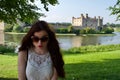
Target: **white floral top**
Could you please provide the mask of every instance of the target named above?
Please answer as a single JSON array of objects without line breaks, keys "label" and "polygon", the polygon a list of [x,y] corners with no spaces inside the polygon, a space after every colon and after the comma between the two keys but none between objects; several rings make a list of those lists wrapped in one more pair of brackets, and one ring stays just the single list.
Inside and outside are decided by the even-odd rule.
[{"label": "white floral top", "polygon": [[36,54],[33,50],[29,50],[28,53],[28,58],[26,70],[26,74],[27,80],[51,80],[51,78],[53,74],[53,67],[51,58],[49,53],[44,54],[42,55]]}]

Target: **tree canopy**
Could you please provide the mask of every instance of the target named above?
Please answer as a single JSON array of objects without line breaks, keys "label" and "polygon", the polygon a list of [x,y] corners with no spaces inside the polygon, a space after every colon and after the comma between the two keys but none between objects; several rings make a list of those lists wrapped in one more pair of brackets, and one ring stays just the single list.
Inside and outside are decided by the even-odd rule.
[{"label": "tree canopy", "polygon": [[18,20],[25,22],[31,22],[37,19],[41,16],[44,16],[44,14],[40,12],[41,10],[42,9],[38,7],[35,3],[35,1],[39,1],[41,2],[40,6],[42,3],[44,8],[47,12],[48,10],[48,5],[50,5],[55,6],[53,5],[58,4],[58,1],[56,0],[0,0],[0,21],[3,21],[7,23],[14,23]]},{"label": "tree canopy", "polygon": [[110,6],[109,9],[110,11],[111,9],[111,15],[117,15],[117,19],[115,20],[120,20],[120,0],[117,0],[116,4],[114,6]]}]

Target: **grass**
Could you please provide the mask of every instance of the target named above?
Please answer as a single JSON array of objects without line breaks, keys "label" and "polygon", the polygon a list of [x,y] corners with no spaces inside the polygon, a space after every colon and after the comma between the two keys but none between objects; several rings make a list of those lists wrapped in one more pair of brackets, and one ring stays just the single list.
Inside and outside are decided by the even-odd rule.
[{"label": "grass", "polygon": [[116,27],[113,29],[117,32],[120,32],[120,27]]},{"label": "grass", "polygon": [[65,52],[72,53],[80,53],[93,52],[103,52],[107,51],[105,52],[111,51],[120,50],[120,44],[112,44],[108,45],[91,45],[87,46],[75,47],[71,48]]},{"label": "grass", "polygon": [[105,52],[94,53],[90,54],[76,54],[66,55],[64,56],[65,62],[66,66],[65,64],[66,74],[67,72],[66,76],[67,76],[66,80],[120,80],[120,69],[119,65],[120,67],[119,61],[120,63],[120,50],[117,51]]},{"label": "grass", "polygon": [[[63,80],[120,80],[120,50],[116,50],[118,51],[103,52],[99,52],[84,54],[78,54],[80,53],[74,54],[74,53],[72,54],[64,53],[63,57],[65,62],[65,69],[66,75],[66,79]],[[17,80],[17,54],[9,53],[11,54],[8,54],[0,55],[0,80]],[[62,80],[61,78],[60,80]]]},{"label": "grass", "polygon": [[11,53],[9,54],[5,55],[7,54],[4,55],[0,55],[0,80],[14,80],[15,77],[16,79],[17,80],[17,55],[16,55],[12,53]]}]

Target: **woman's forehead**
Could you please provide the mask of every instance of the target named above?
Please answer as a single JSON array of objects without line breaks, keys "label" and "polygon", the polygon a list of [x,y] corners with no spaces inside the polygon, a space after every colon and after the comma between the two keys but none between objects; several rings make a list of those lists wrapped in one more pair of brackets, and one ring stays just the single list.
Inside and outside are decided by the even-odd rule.
[{"label": "woman's forehead", "polygon": [[44,36],[48,36],[48,33],[46,31],[42,30],[43,31],[35,32],[34,35],[39,37]]}]

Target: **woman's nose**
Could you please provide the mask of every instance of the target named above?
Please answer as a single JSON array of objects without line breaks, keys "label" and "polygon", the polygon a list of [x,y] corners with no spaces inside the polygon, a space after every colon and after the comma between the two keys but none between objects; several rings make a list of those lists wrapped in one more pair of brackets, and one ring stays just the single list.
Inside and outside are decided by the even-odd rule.
[{"label": "woman's nose", "polygon": [[38,42],[40,45],[42,43],[40,39]]}]

